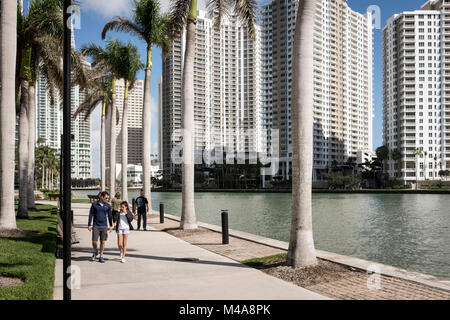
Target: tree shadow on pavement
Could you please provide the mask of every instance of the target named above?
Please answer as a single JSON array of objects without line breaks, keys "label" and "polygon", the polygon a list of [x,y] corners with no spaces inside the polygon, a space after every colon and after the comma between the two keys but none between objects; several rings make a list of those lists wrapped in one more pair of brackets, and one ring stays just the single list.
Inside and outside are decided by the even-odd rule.
[{"label": "tree shadow on pavement", "polygon": [[[238,262],[224,262],[218,261],[202,260],[197,258],[191,257],[165,257],[148,255],[144,255],[129,253],[131,251],[137,251],[132,249],[127,249],[127,258],[131,258],[146,259],[162,261],[168,261],[186,263],[192,263],[213,265],[233,267],[252,269],[250,267],[245,265]],[[83,248],[73,248],[71,252],[83,252],[87,253],[92,254],[92,248],[81,247]],[[105,248],[104,252],[108,254],[119,256],[118,248]],[[72,258],[72,260],[81,261],[85,261],[90,260],[90,255],[85,257],[80,257]],[[110,260],[105,257],[105,261]]]}]

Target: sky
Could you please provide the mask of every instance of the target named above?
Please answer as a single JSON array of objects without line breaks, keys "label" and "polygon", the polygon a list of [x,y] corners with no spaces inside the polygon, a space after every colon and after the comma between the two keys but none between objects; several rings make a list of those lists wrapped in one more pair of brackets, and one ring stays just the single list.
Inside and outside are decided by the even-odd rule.
[{"label": "sky", "polygon": [[[395,14],[405,11],[418,10],[427,0],[348,0],[347,2],[351,9],[357,12],[366,13],[369,6],[375,5],[380,8],[381,18],[381,29],[373,29],[374,67],[373,90],[374,100],[373,141],[374,149],[382,145],[382,29],[389,18]],[[77,0],[81,8],[81,14],[80,29],[75,31],[76,48],[80,49],[82,45],[92,42],[97,44],[105,45],[101,38],[101,32],[105,24],[116,16],[131,17],[132,13],[130,9],[133,5],[133,0]],[[152,153],[157,153],[158,129],[157,131],[158,116],[157,103],[158,99],[157,88],[157,82],[162,73],[161,50],[154,46],[152,61],[153,65],[151,79],[152,126],[151,139]],[[97,179],[100,175],[100,108],[96,108],[91,118],[92,162],[92,176]],[[116,37],[127,43],[131,41],[138,47],[143,63],[146,56],[146,46],[144,42],[127,34],[110,32],[107,37]],[[162,10],[167,11],[172,3],[168,0],[160,0]],[[198,0],[198,9],[205,9],[208,0]],[[138,73],[138,79],[144,79],[144,71]],[[260,4],[269,2],[267,0],[257,0]]]}]

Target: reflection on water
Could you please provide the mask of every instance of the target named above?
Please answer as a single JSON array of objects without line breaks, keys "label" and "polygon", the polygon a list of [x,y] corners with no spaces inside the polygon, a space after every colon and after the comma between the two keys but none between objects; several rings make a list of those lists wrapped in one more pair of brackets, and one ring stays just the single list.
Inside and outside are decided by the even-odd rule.
[{"label": "reflection on water", "polygon": [[[316,248],[328,251],[357,257],[450,279],[450,197],[446,195],[382,194],[313,194],[313,225]],[[275,193],[195,193],[196,212],[199,221],[220,225],[220,209],[228,209],[230,228],[284,241],[289,241],[291,195]],[[181,193],[169,192],[152,192],[152,208],[159,211],[159,202],[164,203],[166,213],[180,216],[181,208]],[[87,198],[86,194],[95,194],[97,191],[74,191],[76,198]],[[139,190],[129,190],[129,198],[138,196]]]}]

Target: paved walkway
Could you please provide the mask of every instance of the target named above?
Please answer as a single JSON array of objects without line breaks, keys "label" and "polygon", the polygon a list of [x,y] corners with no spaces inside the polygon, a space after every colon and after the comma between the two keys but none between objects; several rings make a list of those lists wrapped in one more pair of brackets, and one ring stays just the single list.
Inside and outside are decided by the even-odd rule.
[{"label": "paved walkway", "polygon": [[[119,252],[117,248],[117,235],[113,232],[109,234],[104,256],[107,263],[91,262],[90,258],[92,253],[91,234],[87,229],[88,214],[90,203],[71,204],[74,211],[74,225],[80,243],[72,247],[72,263],[81,269],[81,289],[72,291],[72,299],[161,299],[165,300],[192,299],[219,300],[240,299],[329,299],[321,295],[268,275],[260,271],[243,265],[237,262],[184,241],[151,227],[145,231],[135,231],[130,234],[128,243],[127,262],[123,265],[119,260]],[[54,299],[62,299],[62,260],[56,260]],[[199,261],[189,261],[192,257]]]},{"label": "paved walkway", "polygon": [[[402,270],[397,268],[355,258],[317,250],[318,257],[323,259],[340,263],[362,270],[367,270],[367,265],[377,265],[381,273],[379,290],[371,290],[367,285],[370,275],[365,272],[350,271],[340,278],[324,281],[318,284],[305,286],[301,284],[304,288],[335,299],[370,300],[450,300],[450,281],[440,281],[432,276],[420,274],[412,271]],[[215,232],[208,228],[221,231],[219,227],[200,222],[201,229],[194,233],[182,233],[177,230],[168,231],[181,239],[197,246],[230,258],[236,261],[242,261],[248,259],[273,255],[287,252],[288,243],[231,230],[229,234],[235,234],[241,237],[230,236],[229,245],[221,245],[222,237],[221,232]],[[177,229],[179,225],[178,217],[167,215],[164,224],[159,224],[159,215],[151,215],[150,221],[154,227],[161,230]],[[283,276],[285,272],[280,272],[283,267],[263,269],[268,274],[277,277]],[[287,278],[296,279],[293,274]],[[265,246],[264,242],[270,244]]]}]

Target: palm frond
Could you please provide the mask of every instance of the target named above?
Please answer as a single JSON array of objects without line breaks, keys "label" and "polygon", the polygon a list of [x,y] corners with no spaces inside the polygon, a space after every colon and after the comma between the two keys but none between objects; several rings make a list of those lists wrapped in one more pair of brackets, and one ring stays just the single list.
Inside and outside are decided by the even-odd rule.
[{"label": "palm frond", "polygon": [[137,1],[135,0],[134,19],[135,23],[139,26],[142,31],[143,35],[143,39],[148,43],[146,44],[151,44],[152,42],[153,35],[160,12],[160,4],[158,0],[143,0]]},{"label": "palm frond", "polygon": [[168,32],[170,39],[174,39],[180,36],[183,29],[186,26],[188,17],[189,15],[191,0],[172,0],[172,6],[173,8],[171,12],[171,18],[169,24]]},{"label": "palm frond", "polygon": [[248,31],[250,37],[254,40],[256,36],[256,18],[258,7],[257,0],[233,0],[234,8],[236,15],[242,20]]},{"label": "palm frond", "polygon": [[100,46],[96,44],[91,42],[91,43],[82,46],[81,51],[82,55],[88,56],[92,58],[92,66],[95,67],[99,64],[106,65],[109,59],[108,54],[105,49],[104,49]]},{"label": "palm frond", "polygon": [[152,43],[161,48],[163,60],[165,60],[165,58],[169,53],[171,49],[171,42],[169,38],[168,30],[171,17],[169,13],[157,16],[156,26],[153,30],[152,39]]},{"label": "palm frond", "polygon": [[143,30],[137,25],[131,21],[127,19],[120,17],[116,17],[105,25],[102,31],[102,40],[104,40],[108,31],[127,32],[135,35],[141,39],[145,39],[145,35],[143,34]]},{"label": "palm frond", "polygon": [[145,66],[140,59],[140,56],[138,52],[138,48],[130,42],[128,45],[120,45],[117,53],[119,54],[118,59],[119,64],[117,66],[118,76],[129,82],[131,82],[135,80],[137,72]]},{"label": "palm frond", "polygon": [[71,118],[76,119],[81,113],[85,113],[84,121],[88,119],[90,115],[95,109],[103,100],[101,96],[97,96],[93,95],[95,96],[91,96],[87,97],[83,103],[81,103]]},{"label": "palm frond", "polygon": [[71,68],[72,74],[74,81],[75,84],[79,85],[81,89],[87,88],[89,79],[88,78],[88,70],[90,66],[88,62],[80,52],[76,50],[72,50],[71,53]]},{"label": "palm frond", "polygon": [[213,18],[214,16],[214,27],[219,30],[223,17],[229,14],[229,9],[231,5],[231,4],[230,0],[209,0],[207,7],[209,13]]},{"label": "palm frond", "polygon": [[60,45],[58,40],[47,35],[35,39],[34,46],[39,48],[39,61],[36,68],[38,73],[44,75],[47,80],[47,88],[49,91],[51,104],[54,105],[56,98],[56,91],[58,91],[61,95],[63,91],[63,72],[61,60],[61,56],[62,54]]}]

